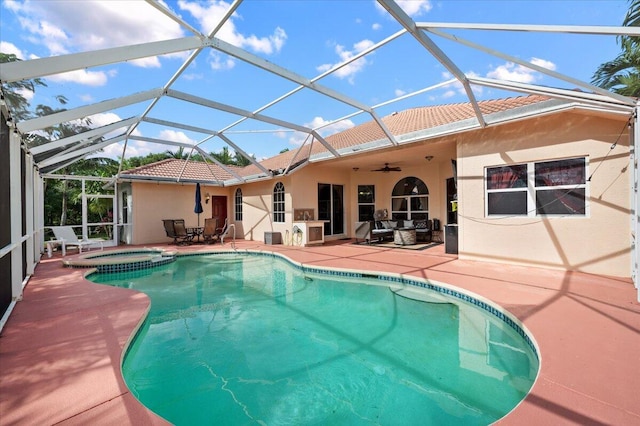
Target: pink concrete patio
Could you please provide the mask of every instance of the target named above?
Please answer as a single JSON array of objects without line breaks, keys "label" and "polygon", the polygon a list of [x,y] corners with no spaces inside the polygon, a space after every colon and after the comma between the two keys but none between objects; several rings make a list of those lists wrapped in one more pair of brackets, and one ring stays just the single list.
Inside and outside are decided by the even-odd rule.
[{"label": "pink concrete patio", "polygon": [[[595,424],[640,425],[640,305],[636,300],[636,291],[631,281],[580,273],[528,268],[458,260],[455,256],[445,254],[443,246],[421,251],[362,246],[343,241],[307,248],[263,244],[249,241],[236,241],[237,249],[258,249],[282,253],[294,260],[309,265],[391,272],[421,277],[454,285],[484,296],[503,306],[519,318],[533,334],[541,352],[541,371],[532,391],[516,409],[497,423],[507,425],[540,424]],[[62,268],[59,255],[50,259],[43,258],[0,337],[0,425],[99,424],[140,425],[166,423],[141,405],[129,392],[121,376],[120,367],[123,349],[145,315],[149,305],[147,297],[134,291],[93,284],[83,279],[85,270]],[[179,250],[209,251],[213,249],[232,249],[228,244],[182,246]]]}]

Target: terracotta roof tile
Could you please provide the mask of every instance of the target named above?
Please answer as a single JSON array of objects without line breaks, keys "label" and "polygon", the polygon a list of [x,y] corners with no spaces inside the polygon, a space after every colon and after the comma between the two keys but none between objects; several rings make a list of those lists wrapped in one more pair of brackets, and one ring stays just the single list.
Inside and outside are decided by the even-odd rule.
[{"label": "terracotta roof tile", "polygon": [[[388,115],[381,119],[391,133],[396,136],[449,124],[477,117],[471,103],[459,103],[443,105],[414,108]],[[324,138],[336,150],[387,138],[381,128],[373,120]],[[311,147],[305,146],[298,154],[298,149],[290,150],[260,162],[262,166],[269,170],[286,169],[297,153],[293,167],[308,159],[310,155],[327,152],[327,148],[318,141],[314,141]],[[177,178],[185,165],[185,160],[169,159],[123,172],[126,176]],[[492,114],[547,101],[548,97],[537,95],[523,96],[477,102],[479,109],[485,115]],[[230,180],[233,176],[218,166],[213,164],[189,161],[182,175],[182,180]],[[259,168],[252,164],[244,168],[228,166],[244,177],[263,173]]]},{"label": "terracotta roof tile", "polygon": [[[147,177],[150,178],[170,178],[177,179],[180,175],[182,180],[188,181],[207,180],[224,180],[231,179],[233,176],[221,167],[215,164],[177,159],[168,159],[121,172],[122,177],[135,176],[141,178]],[[226,166],[237,172],[243,169],[235,166]]]}]

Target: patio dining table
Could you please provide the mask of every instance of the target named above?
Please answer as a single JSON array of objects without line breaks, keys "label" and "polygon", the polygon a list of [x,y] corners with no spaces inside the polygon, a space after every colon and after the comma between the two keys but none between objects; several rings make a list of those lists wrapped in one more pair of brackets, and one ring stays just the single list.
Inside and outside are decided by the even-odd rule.
[{"label": "patio dining table", "polygon": [[187,232],[188,233],[194,236],[197,236],[197,241],[195,242],[200,242],[200,237],[203,233],[204,227],[202,226],[199,226],[195,227],[188,227],[186,228]]}]

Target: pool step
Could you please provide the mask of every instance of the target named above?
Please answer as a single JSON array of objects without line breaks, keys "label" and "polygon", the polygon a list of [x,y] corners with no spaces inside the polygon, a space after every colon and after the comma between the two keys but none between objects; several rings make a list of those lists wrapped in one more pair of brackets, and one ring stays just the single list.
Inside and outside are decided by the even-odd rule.
[{"label": "pool step", "polygon": [[158,256],[154,256],[149,260],[153,263],[155,263],[163,261],[174,260],[174,256],[172,255],[167,256],[161,255],[156,255]]}]

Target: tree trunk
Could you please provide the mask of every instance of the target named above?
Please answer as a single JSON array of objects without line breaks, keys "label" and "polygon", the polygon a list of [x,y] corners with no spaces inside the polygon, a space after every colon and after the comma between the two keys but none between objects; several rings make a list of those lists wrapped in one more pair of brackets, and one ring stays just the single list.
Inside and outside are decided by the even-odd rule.
[{"label": "tree trunk", "polygon": [[64,226],[66,224],[67,216],[68,194],[68,182],[65,178],[63,181],[62,192],[62,204],[61,209],[60,226]]}]

